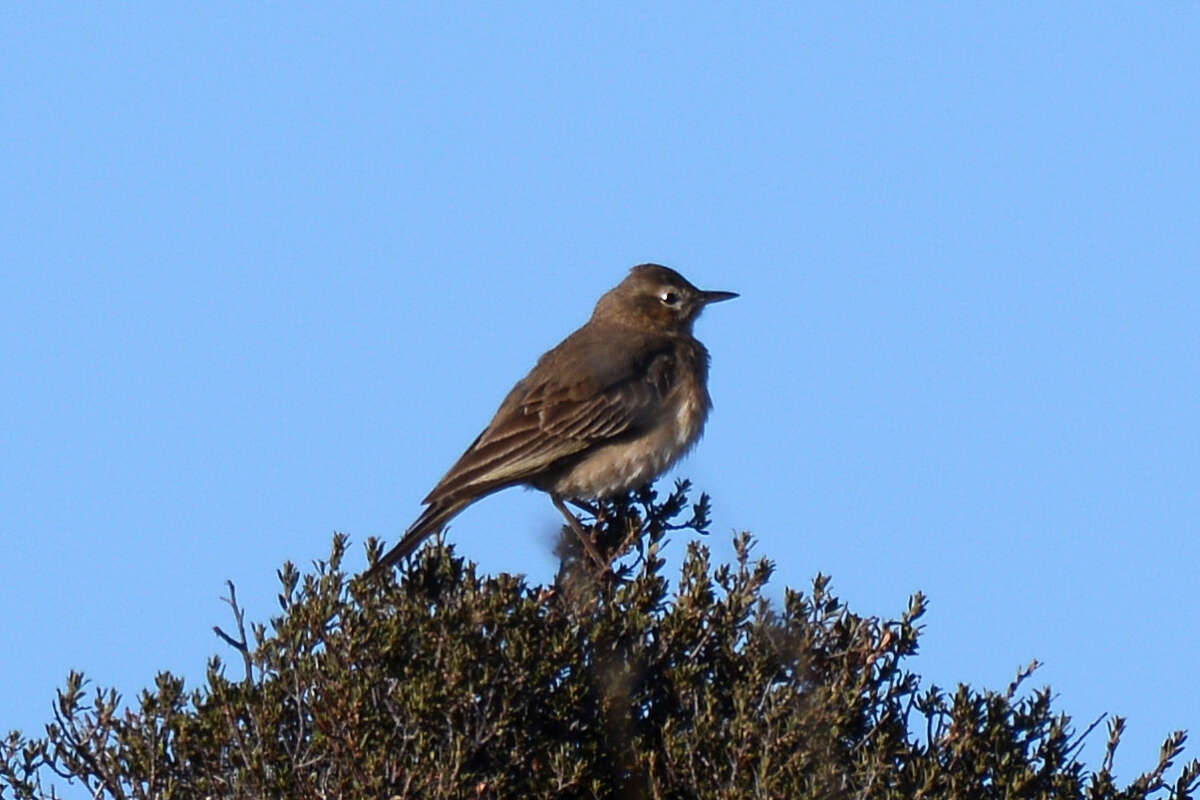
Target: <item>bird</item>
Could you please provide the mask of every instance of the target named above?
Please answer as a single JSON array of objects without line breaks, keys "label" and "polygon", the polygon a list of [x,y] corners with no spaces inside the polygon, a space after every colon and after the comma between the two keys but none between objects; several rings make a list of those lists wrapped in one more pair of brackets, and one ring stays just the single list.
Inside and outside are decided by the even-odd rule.
[{"label": "bird", "polygon": [[369,578],[395,565],[470,504],[505,488],[522,485],[544,491],[579,536],[592,558],[599,560],[597,551],[564,501],[579,503],[609,498],[652,481],[690,450],[701,436],[712,404],[707,387],[709,352],[693,335],[693,325],[706,306],[740,296],[734,292],[700,290],[672,268],[649,263],[633,267],[622,281],[599,299],[589,320],[541,358],[506,396],[492,420],[423,500],[424,509],[398,542],[364,573]]}]

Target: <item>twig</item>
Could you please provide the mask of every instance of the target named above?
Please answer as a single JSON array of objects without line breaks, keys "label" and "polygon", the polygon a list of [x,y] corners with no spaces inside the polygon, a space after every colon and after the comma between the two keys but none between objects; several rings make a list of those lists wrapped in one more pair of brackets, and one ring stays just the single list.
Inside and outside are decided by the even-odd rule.
[{"label": "twig", "polygon": [[213,626],[214,632],[229,645],[240,652],[244,661],[245,673],[244,682],[249,688],[253,683],[253,664],[244,625],[244,610],[238,604],[236,598],[236,590],[232,580],[226,580],[229,591],[228,596],[222,599],[230,606],[234,615],[240,639],[235,639],[226,633],[218,626]]}]

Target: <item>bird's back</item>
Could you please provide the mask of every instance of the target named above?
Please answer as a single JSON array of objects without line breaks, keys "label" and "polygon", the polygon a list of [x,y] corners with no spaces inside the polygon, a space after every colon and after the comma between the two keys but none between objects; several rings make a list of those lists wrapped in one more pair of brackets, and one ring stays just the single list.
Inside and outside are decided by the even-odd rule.
[{"label": "bird's back", "polygon": [[[491,491],[522,483],[539,484],[538,478],[597,444],[627,436],[653,424],[662,413],[661,400],[668,395],[679,378],[677,353],[681,343],[679,336],[634,330],[619,325],[593,324],[580,329],[542,356],[527,376],[517,383],[506,397],[493,419],[425,499],[424,503],[444,502],[461,494]],[[707,354],[697,359],[706,369]]]}]

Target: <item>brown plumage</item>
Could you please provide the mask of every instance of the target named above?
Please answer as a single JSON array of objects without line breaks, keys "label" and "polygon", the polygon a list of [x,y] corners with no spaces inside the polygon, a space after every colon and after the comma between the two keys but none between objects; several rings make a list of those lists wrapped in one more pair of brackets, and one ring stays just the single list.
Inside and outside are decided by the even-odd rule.
[{"label": "brown plumage", "polygon": [[369,576],[398,562],[468,505],[489,494],[520,483],[546,491],[579,533],[578,523],[562,504],[563,499],[593,499],[613,496],[653,479],[693,446],[700,436],[711,404],[707,390],[708,351],[692,335],[692,325],[705,305],[738,296],[731,292],[700,291],[671,268],[646,263],[633,268],[627,278],[601,298],[588,322],[540,358],[531,372],[510,391],[491,422],[423,501],[427,507],[396,545],[367,572]]}]

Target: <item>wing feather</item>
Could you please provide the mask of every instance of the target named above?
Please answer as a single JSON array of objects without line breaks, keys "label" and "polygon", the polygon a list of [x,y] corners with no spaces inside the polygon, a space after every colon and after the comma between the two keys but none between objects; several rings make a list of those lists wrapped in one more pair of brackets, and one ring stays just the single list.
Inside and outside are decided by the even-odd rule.
[{"label": "wing feather", "polygon": [[536,369],[510,393],[493,420],[426,498],[425,503],[445,502],[453,498],[522,483],[553,466],[555,462],[578,453],[604,441],[626,435],[653,421],[673,383],[671,348],[666,346],[646,354],[646,359],[614,375],[604,375],[611,380],[603,386],[592,376],[569,376],[576,380],[564,380],[552,369]]}]

